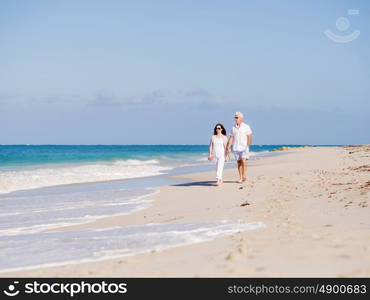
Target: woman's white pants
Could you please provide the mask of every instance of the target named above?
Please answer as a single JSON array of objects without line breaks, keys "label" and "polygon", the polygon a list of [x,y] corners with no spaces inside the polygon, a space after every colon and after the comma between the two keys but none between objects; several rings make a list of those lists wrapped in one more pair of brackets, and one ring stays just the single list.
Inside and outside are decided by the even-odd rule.
[{"label": "woman's white pants", "polygon": [[225,161],[225,157],[223,156],[219,157],[214,158],[216,159],[216,178],[220,180],[222,179],[223,170]]}]

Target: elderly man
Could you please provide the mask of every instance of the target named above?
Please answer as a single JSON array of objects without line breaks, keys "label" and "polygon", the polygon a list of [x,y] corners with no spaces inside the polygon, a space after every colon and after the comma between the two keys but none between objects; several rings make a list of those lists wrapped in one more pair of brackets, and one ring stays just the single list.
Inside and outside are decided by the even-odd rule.
[{"label": "elderly man", "polygon": [[230,137],[227,143],[226,149],[229,154],[232,142],[233,144],[233,149],[235,157],[237,161],[238,170],[240,179],[236,182],[240,183],[246,180],[245,174],[247,167],[247,161],[250,155],[249,152],[249,147],[252,142],[252,131],[249,125],[243,122],[245,118],[241,112],[236,112],[234,116],[236,124],[233,127],[230,133]]}]

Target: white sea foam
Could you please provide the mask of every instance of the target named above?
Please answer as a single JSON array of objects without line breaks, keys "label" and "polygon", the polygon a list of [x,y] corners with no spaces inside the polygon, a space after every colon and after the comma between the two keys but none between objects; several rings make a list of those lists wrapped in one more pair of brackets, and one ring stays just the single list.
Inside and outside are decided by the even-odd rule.
[{"label": "white sea foam", "polygon": [[204,162],[208,161],[208,157],[203,157],[196,160],[196,161],[200,162]]},{"label": "white sea foam", "polygon": [[262,156],[271,152],[266,150],[264,151],[260,151],[256,152],[250,151],[250,156]]},{"label": "white sea foam", "polygon": [[56,167],[39,167],[33,170],[28,170],[0,172],[0,193],[7,193],[19,190],[23,190],[51,186],[66,184],[83,183],[142,177],[164,174],[164,171],[172,169],[174,167],[160,165],[158,160],[121,160],[109,163],[105,162],[91,164]]},{"label": "white sea foam", "polygon": [[106,190],[90,192],[78,192],[62,194],[51,194],[32,196],[1,198],[0,223],[0,236],[8,236],[30,234],[41,232],[47,229],[79,224],[90,222],[102,218],[128,214],[148,207],[152,201],[148,197],[160,192],[155,190],[145,193],[139,190],[127,190],[118,189],[116,190]]},{"label": "white sea foam", "polygon": [[139,226],[132,226],[108,228],[96,230],[84,230],[65,232],[53,232],[13,236],[6,236],[0,237],[0,272],[23,270],[44,267],[110,259],[125,256],[130,256],[140,253],[163,250],[168,248],[211,240],[215,238],[230,234],[265,227],[264,223],[260,222],[242,223],[233,221],[223,220],[221,221],[199,222],[168,224],[151,224]]},{"label": "white sea foam", "polygon": [[179,165],[176,167],[181,168],[186,167],[199,166],[199,164],[193,163],[186,163]]}]

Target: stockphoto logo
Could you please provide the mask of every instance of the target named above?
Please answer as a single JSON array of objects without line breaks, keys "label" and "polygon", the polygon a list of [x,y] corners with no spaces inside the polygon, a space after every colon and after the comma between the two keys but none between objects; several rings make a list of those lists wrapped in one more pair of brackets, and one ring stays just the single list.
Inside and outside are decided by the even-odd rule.
[{"label": "stockphoto logo", "polygon": [[80,282],[69,283],[63,282],[53,282],[55,283],[43,282],[41,283],[37,281],[27,282],[24,283],[23,290],[19,281],[14,281],[12,284],[8,285],[7,289],[3,290],[3,293],[7,296],[12,297],[16,296],[21,292],[28,294],[67,294],[71,297],[73,297],[77,294],[122,294],[127,293],[127,283],[108,283],[104,281],[100,282],[91,283],[82,281]]},{"label": "stockphoto logo", "polygon": [[[336,21],[336,30],[341,34],[338,34],[334,32],[329,28],[324,31],[325,34],[328,38],[337,43],[348,43],[356,39],[360,36],[360,30],[356,29],[355,29],[351,31],[350,28],[351,24],[348,17],[339,17]],[[347,13],[349,17],[350,16],[355,16],[359,15],[359,10],[357,9],[348,9]]]},{"label": "stockphoto logo", "polygon": [[10,296],[15,296],[19,294],[19,290],[15,287],[19,284],[19,281],[14,281],[13,284],[10,284],[7,289],[3,291],[5,295]]}]

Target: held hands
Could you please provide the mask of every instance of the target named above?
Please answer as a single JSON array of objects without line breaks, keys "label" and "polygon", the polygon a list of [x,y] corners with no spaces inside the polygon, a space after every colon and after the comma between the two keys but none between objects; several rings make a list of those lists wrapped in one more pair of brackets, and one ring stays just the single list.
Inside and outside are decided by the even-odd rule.
[{"label": "held hands", "polygon": [[225,151],[225,157],[226,161],[230,161],[230,149],[226,148]]},{"label": "held hands", "polygon": [[208,160],[212,160],[212,155],[210,154],[209,153]]}]

